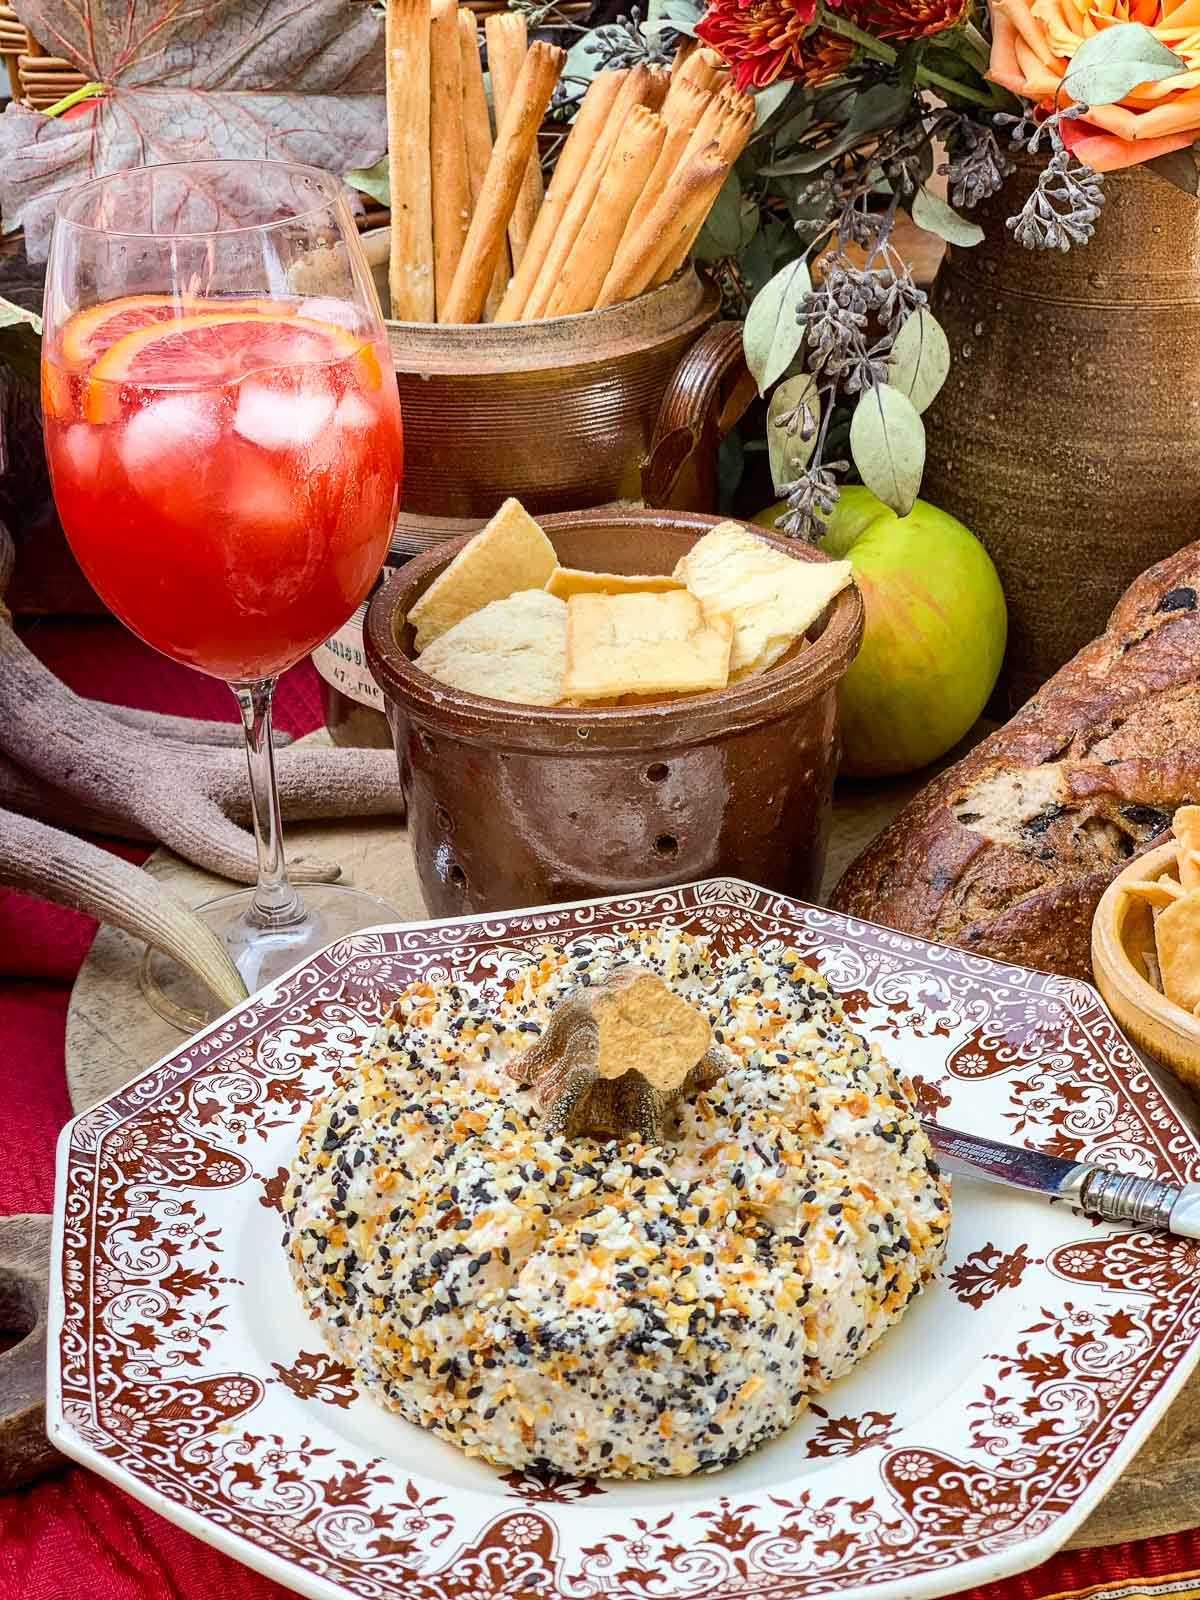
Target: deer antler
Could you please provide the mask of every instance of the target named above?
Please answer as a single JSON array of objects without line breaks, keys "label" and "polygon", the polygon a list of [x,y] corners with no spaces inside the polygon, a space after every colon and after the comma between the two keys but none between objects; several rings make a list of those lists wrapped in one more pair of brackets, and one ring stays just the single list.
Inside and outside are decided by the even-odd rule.
[{"label": "deer antler", "polygon": [[144,871],[84,841],[26,817],[0,810],[0,883],[73,907],[134,934],[181,962],[198,976],[226,1007],[238,1004],[246,995],[246,986],[219,938]]},{"label": "deer antler", "polygon": [[[150,875],[86,841],[20,812],[33,812],[63,827],[103,831],[134,839],[157,839],[207,870],[244,882],[254,882],[257,863],[252,837],[236,824],[250,813],[245,757],[227,741],[237,728],[103,706],[75,695],[21,643],[0,599],[0,808],[0,883],[79,909],[126,930],[185,964],[227,1005],[237,1004],[247,990],[218,938]],[[306,818],[385,814],[400,811],[393,756],[384,750],[294,748],[281,751],[277,767],[283,816]],[[337,864],[303,857],[288,864],[296,881],[330,881],[340,875]],[[11,575],[15,554],[9,533],[0,522],[0,597]]]},{"label": "deer antler", "polygon": [[[253,839],[232,819],[247,815],[248,790],[244,759],[240,752],[166,739],[113,718],[63,685],[21,642],[6,615],[0,614],[0,749],[20,768],[104,820],[107,830],[128,836],[155,838],[206,870],[242,882],[254,882],[257,866]],[[281,808],[285,817],[306,818],[389,814],[401,810],[393,755],[384,750],[291,748],[280,753],[278,767]],[[289,859],[289,874],[297,881],[331,881],[340,875],[338,865],[314,858]],[[11,560],[10,536],[0,527],[0,575]]]}]

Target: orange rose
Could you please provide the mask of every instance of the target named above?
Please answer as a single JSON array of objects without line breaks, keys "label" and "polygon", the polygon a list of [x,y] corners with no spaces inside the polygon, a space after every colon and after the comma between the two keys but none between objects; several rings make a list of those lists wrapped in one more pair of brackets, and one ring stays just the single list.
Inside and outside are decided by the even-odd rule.
[{"label": "orange rose", "polygon": [[1083,162],[1102,172],[1139,163],[1190,145],[1200,137],[1200,0],[1026,0],[989,0],[994,31],[988,77],[1047,111],[1075,103],[1061,84],[1076,49],[1097,31],[1119,23],[1141,22],[1187,63],[1187,70],[1156,82],[1140,84],[1114,105],[1090,106],[1086,118],[1060,124],[1065,142]]}]

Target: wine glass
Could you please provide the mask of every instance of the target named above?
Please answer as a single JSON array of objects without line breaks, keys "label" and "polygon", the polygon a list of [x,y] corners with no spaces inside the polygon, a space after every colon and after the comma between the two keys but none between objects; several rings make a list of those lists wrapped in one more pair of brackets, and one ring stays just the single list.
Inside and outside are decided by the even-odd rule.
[{"label": "wine glass", "polygon": [[[368,593],[385,557],[397,505],[403,451],[399,402],[376,293],[339,182],[315,168],[279,162],[212,161],[143,167],[97,179],[67,193],[57,205],[45,290],[43,393],[45,442],[58,514],[77,560],[100,597],[133,632],[168,656],[230,683],[245,730],[258,865],[257,886],[209,900],[196,913],[222,938],[251,991],[338,936],[396,915],[380,898],[345,885],[306,885],[303,899],[286,875],[270,727],[276,677],[344,624]],[[211,1014],[212,1000],[179,965],[148,949],[141,980],[152,1005],[179,1025],[194,1026]]]}]

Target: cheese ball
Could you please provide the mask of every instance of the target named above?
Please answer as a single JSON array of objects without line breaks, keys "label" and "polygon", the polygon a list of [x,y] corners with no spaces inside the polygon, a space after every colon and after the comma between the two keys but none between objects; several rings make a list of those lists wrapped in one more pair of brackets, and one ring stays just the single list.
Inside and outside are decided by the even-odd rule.
[{"label": "cheese ball", "polygon": [[[880,1053],[854,1033],[825,982],[783,943],[723,952],[677,930],[638,929],[550,948],[509,983],[417,982],[399,996],[367,1052],[340,1072],[305,1122],[284,1198],[285,1242],[295,1284],[330,1346],[377,1401],[499,1468],[547,1468],[578,1476],[643,1477],[717,1471],[786,1429],[892,1325],[942,1262],[950,1219],[948,1191],[905,1091]],[[630,962],[656,973],[707,1017],[725,1072],[681,1105],[670,1143],[649,1147],[632,1138],[543,1137],[537,1096],[505,1071],[541,1034],[558,999]]]}]

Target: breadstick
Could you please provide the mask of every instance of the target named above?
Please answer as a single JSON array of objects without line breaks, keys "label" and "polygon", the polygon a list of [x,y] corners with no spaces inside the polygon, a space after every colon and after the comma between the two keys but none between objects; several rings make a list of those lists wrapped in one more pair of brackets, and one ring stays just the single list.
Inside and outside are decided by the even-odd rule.
[{"label": "breadstick", "polygon": [[435,295],[439,320],[452,283],[470,221],[471,207],[463,113],[462,69],[457,16],[457,0],[432,0],[430,43],[430,144],[431,160]]},{"label": "breadstick", "polygon": [[622,241],[630,239],[660,195],[671,175],[677,168],[694,132],[712,96],[689,81],[684,85],[673,106],[668,102],[663,111],[666,133],[657,161],[626,225]]},{"label": "breadstick", "polygon": [[433,322],[435,314],[430,139],[430,14],[428,0],[386,0],[386,92],[390,185],[391,238],[389,280],[392,319]]},{"label": "breadstick", "polygon": [[620,131],[634,107],[643,103],[651,85],[649,69],[642,62],[629,71],[614,100],[603,128],[595,143],[591,156],[560,216],[550,245],[536,279],[527,297],[521,316],[525,320],[544,316],[551,297],[557,287],[563,268],[598,190],[607,162]]},{"label": "breadstick", "polygon": [[[460,6],[458,12],[459,39],[461,50],[463,96],[463,113],[472,214],[479,198],[493,146],[492,133],[479,49],[478,24],[474,13],[468,6]],[[484,307],[484,321],[495,317],[511,272],[506,242],[501,251]]]},{"label": "breadstick", "polygon": [[503,322],[519,320],[553,239],[559,221],[581,177],[588,169],[593,159],[597,140],[602,133],[614,102],[628,74],[624,71],[598,73],[590,85],[563,147],[519,269],[515,272],[494,319]]},{"label": "breadstick", "polygon": [[611,264],[630,214],[652,170],[664,140],[665,128],[662,118],[644,106],[635,107],[618,136],[604,178],[563,269],[562,278],[548,305],[547,316],[566,315],[591,309]]},{"label": "breadstick", "polygon": [[534,149],[540,124],[561,70],[566,52],[543,41],[535,41],[527,53],[511,100],[500,127],[479,198],[446,305],[443,321],[478,322],[529,158]]},{"label": "breadstick", "polygon": [[683,169],[674,174],[631,242],[623,242],[596,299],[597,309],[640,294],[648,287],[664,261],[677,250],[680,241],[691,236],[692,230],[702,223],[730,169],[720,158],[715,140],[691,157]]},{"label": "breadstick", "polygon": [[631,238],[656,202],[679,163],[690,136],[690,129],[678,126],[665,126],[665,133],[656,161],[626,221],[620,242]]},{"label": "breadstick", "polygon": [[[749,97],[744,97],[748,103],[741,105],[727,118],[717,137],[718,154],[731,170],[744,148],[754,128],[755,112]],[[652,280],[652,287],[665,282],[682,266],[703,226],[707,213],[707,209],[696,221],[693,228],[664,259]]]},{"label": "breadstick", "polygon": [[673,83],[686,62],[700,47],[700,42],[697,37],[683,35],[680,40],[671,64],[671,78]]},{"label": "breadstick", "polygon": [[[514,89],[527,49],[527,31],[525,15],[517,12],[501,12],[487,16],[485,23],[489,66],[497,127],[501,123]],[[508,224],[508,238],[514,268],[521,264],[543,197],[543,182],[536,147],[530,158],[515,208]]]},{"label": "breadstick", "polygon": [[710,73],[710,81],[705,87],[720,89],[728,80],[729,72],[728,64],[718,51],[707,45],[699,54],[700,58]]},{"label": "breadstick", "polygon": [[650,76],[650,82],[642,102],[652,111],[660,111],[669,92],[671,81],[669,68],[651,65],[648,69]]},{"label": "breadstick", "polygon": [[734,112],[736,91],[727,86],[717,94],[711,95],[709,101],[695,127],[681,159],[681,167],[710,142],[719,137],[726,120]]},{"label": "breadstick", "polygon": [[668,97],[668,104],[683,83],[693,83],[696,87],[706,90],[711,90],[719,86],[719,74],[714,69],[710,61],[711,52],[704,50],[697,50],[688,55],[678,70],[673,72]]}]

